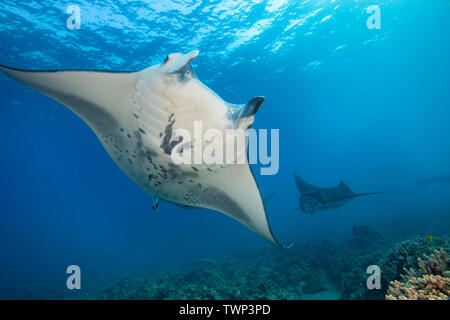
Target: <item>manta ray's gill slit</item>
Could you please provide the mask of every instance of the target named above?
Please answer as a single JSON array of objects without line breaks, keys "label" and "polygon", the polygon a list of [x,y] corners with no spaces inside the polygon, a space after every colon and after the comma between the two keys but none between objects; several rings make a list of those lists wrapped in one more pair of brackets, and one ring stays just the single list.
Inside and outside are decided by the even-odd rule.
[{"label": "manta ray's gill slit", "polygon": [[[158,133],[157,129],[153,128],[158,128],[157,124],[152,118],[147,115],[140,112],[141,117],[135,113],[133,113],[133,119],[136,123],[136,128],[144,135],[154,136],[153,137],[153,141],[157,140]],[[144,117],[141,116],[144,115]]]},{"label": "manta ray's gill slit", "polygon": [[155,117],[152,116],[150,112],[144,109],[141,112],[141,122],[155,129],[151,131],[155,132],[155,136],[159,136],[160,132],[161,131],[157,128],[163,129],[166,125],[166,124],[162,119]]},{"label": "manta ray's gill slit", "polygon": [[136,94],[141,98],[142,98],[144,102],[149,103],[153,102],[157,105],[162,106],[162,108],[156,108],[165,113],[168,113],[164,110],[170,105],[170,102],[160,94],[156,93],[152,88],[148,86],[144,80],[140,79],[136,82],[135,93]]},{"label": "manta ray's gill slit", "polygon": [[151,96],[147,98],[143,93],[139,91],[135,91],[134,100],[133,100],[139,107],[139,111],[143,110],[147,110],[147,111],[152,113],[152,116],[158,119],[166,119],[169,114],[165,109],[168,108],[169,103],[162,99],[158,98],[158,96],[154,94],[149,90],[146,94]]},{"label": "manta ray's gill slit", "polygon": [[[162,136],[162,130],[166,125],[164,119],[168,117],[169,113],[158,107],[143,96],[140,92],[136,92],[134,101],[137,106],[137,112],[141,116],[135,117],[138,124],[138,128],[145,134],[150,135],[146,139],[151,145],[156,146],[160,145],[161,141],[160,139]],[[147,93],[151,91],[147,89]]]}]

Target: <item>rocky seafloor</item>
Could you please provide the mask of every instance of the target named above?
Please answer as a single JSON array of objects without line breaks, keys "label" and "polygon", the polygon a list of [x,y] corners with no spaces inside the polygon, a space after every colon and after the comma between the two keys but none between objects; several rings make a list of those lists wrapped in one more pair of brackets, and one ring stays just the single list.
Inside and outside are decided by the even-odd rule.
[{"label": "rocky seafloor", "polygon": [[[80,298],[95,299],[300,299],[385,299],[391,282],[405,277],[405,272],[416,269],[419,258],[423,259],[437,250],[450,251],[450,237],[435,238],[431,241],[425,236],[419,236],[397,243],[387,240],[384,236],[365,225],[353,226],[353,236],[345,243],[337,246],[326,241],[315,243],[299,244],[288,250],[276,248],[267,248],[261,251],[252,253],[241,252],[219,260],[205,259],[170,272],[162,272],[146,276],[127,277],[105,287],[94,293],[85,294]],[[378,265],[381,271],[381,289],[367,289],[367,268],[371,265]],[[450,285],[448,278],[444,278],[447,289]],[[399,293],[399,298],[406,298]]]}]

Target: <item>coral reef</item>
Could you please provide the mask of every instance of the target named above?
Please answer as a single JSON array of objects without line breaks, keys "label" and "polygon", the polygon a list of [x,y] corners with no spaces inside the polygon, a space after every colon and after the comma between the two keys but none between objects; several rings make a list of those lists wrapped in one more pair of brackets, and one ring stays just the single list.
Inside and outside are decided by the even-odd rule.
[{"label": "coral reef", "polygon": [[352,238],[347,241],[347,246],[352,247],[358,249],[367,249],[379,247],[388,244],[388,240],[382,235],[374,230],[370,226],[364,225],[357,225],[352,227],[352,234],[353,232]]},{"label": "coral reef", "polygon": [[161,273],[152,277],[144,278],[126,278],[102,290],[99,298],[106,299],[301,299],[303,294],[319,292],[326,289],[320,273],[313,272],[309,264],[291,257],[279,254],[279,250],[269,249],[259,253],[251,254],[239,253],[217,262],[210,260],[195,263],[183,268],[176,272]]},{"label": "coral reef", "polygon": [[420,257],[417,260],[418,269],[408,269],[404,268],[405,274],[401,276],[401,281],[395,280],[391,282],[386,296],[386,300],[449,300],[450,292],[450,278],[447,277],[449,272],[447,269],[448,255],[444,248],[440,248],[439,250],[435,249],[431,254]]},{"label": "coral reef", "polygon": [[[95,292],[85,292],[83,298],[104,299],[302,299],[312,298],[317,299],[340,296],[341,299],[385,299],[387,294],[392,298],[434,298],[446,299],[448,295],[448,286],[447,253],[450,249],[450,238],[435,238],[432,243],[424,235],[395,244],[367,226],[355,226],[352,237],[342,245],[326,241],[311,243],[298,243],[292,248],[288,250],[271,247],[255,252],[239,252],[233,255],[216,260],[204,259],[173,271],[141,276],[130,276],[108,285],[96,288]],[[369,276],[366,271],[369,265],[379,265],[381,272],[381,289],[368,290],[366,283]],[[72,295],[67,298],[77,298]]]},{"label": "coral reef", "polygon": [[434,252],[429,255],[424,257],[424,259],[418,257],[418,264],[419,270],[421,274],[425,274],[442,275],[442,273],[446,271],[447,267],[448,256],[446,251],[442,248],[441,247],[439,251],[434,249]]},{"label": "coral reef", "polygon": [[[239,253],[219,261],[207,260],[185,267],[176,272],[163,273],[144,279],[126,278],[102,290],[100,297],[104,299],[272,299],[302,299],[307,295],[323,292],[334,286],[341,294],[341,299],[384,299],[391,281],[398,280],[405,271],[420,272],[412,268],[417,266],[418,258],[422,259],[419,268],[445,272],[441,260],[444,251],[435,251],[436,247],[450,248],[448,239],[436,238],[432,245],[425,237],[418,237],[390,246],[383,236],[366,228],[356,227],[351,239],[364,237],[378,239],[377,243],[383,247],[368,249],[366,245],[351,245],[339,246],[326,242],[298,244],[290,250],[280,250],[276,248],[270,248],[254,253]],[[367,290],[366,281],[368,276],[366,272],[367,266],[376,264],[382,269],[381,290]],[[424,278],[433,282],[436,287],[442,282],[436,273],[436,277]],[[417,276],[416,281],[421,285],[426,281]]]},{"label": "coral reef", "polygon": [[410,277],[407,282],[392,281],[386,296],[386,300],[449,300],[450,290],[450,279],[438,275],[426,274],[420,277]]},{"label": "coral reef", "polygon": [[[402,274],[407,270],[413,269],[417,266],[418,258],[432,254],[436,248],[443,248],[448,251],[450,248],[450,242],[448,238],[436,238],[431,244],[425,236],[420,236],[401,242],[390,247],[369,250],[350,252],[345,255],[342,253],[334,257],[334,263],[337,268],[333,277],[338,281],[337,285],[341,292],[343,299],[385,299],[386,292],[389,286],[391,281],[401,279]],[[367,279],[366,268],[370,265],[378,265],[381,270],[381,290],[368,290],[366,286],[365,279]]]}]

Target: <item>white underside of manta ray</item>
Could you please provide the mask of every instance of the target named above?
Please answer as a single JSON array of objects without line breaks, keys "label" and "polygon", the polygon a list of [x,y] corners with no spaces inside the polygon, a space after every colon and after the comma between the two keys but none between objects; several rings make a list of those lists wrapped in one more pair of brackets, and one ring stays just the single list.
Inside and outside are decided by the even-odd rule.
[{"label": "white underside of manta ray", "polygon": [[137,72],[77,71],[29,71],[0,66],[1,70],[18,81],[54,99],[67,107],[84,120],[97,136],[108,153],[125,174],[149,194],[180,205],[207,208],[221,212],[237,220],[268,241],[280,245],[271,232],[261,195],[248,163],[225,165],[186,164],[176,165],[172,160],[170,155],[175,144],[171,140],[173,131],[180,128],[193,132],[194,121],[202,121],[203,130],[216,129],[223,131],[230,128],[239,128],[247,130],[254,120],[254,115],[265,99],[258,96],[245,105],[234,105],[227,103],[195,77],[189,62],[198,55],[198,51],[193,51],[187,54],[171,54],[162,63]]}]

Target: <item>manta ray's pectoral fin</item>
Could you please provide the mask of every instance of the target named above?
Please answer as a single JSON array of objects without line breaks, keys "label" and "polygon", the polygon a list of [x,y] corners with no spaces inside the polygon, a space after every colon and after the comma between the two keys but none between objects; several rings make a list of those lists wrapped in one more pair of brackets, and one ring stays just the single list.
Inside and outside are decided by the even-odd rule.
[{"label": "manta ray's pectoral fin", "polygon": [[248,102],[244,105],[232,106],[232,104],[229,112],[235,128],[247,129],[253,124],[254,120],[254,116],[261,107],[265,100],[265,98],[261,96],[258,96],[253,98]]},{"label": "manta ray's pectoral fin", "polygon": [[302,194],[307,192],[311,192],[319,190],[320,188],[313,186],[307,183],[294,172],[294,175],[297,187]]},{"label": "manta ray's pectoral fin", "polygon": [[265,239],[281,247],[285,247],[277,241],[272,232],[267,218],[264,204],[259,190],[250,168],[248,164],[233,165],[222,168],[213,175],[204,176],[200,181],[202,185],[207,186],[207,191],[200,194],[200,195],[206,203],[205,207],[221,212],[237,220],[246,226],[251,230]]},{"label": "manta ray's pectoral fin", "polygon": [[0,69],[14,79],[50,97],[66,106],[84,120],[94,131],[98,131],[106,126],[110,126],[116,124],[116,114],[123,111],[124,107],[131,99],[132,90],[138,74],[134,72],[80,71],[65,71],[61,70],[49,71],[31,71],[12,68],[0,65]]}]

